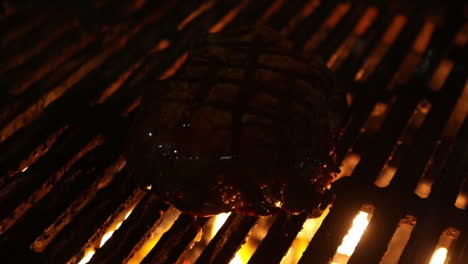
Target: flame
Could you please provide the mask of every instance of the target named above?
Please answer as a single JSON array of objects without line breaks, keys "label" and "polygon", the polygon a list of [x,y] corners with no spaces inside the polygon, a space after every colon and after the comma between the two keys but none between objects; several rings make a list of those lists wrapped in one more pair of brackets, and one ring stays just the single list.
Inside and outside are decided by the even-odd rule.
[{"label": "flame", "polygon": [[229,264],[242,264],[247,263],[243,261],[241,256],[238,254],[236,254],[234,258],[231,260]]},{"label": "flame", "polygon": [[353,152],[349,152],[344,159],[340,167],[340,173],[337,175],[336,180],[337,180],[343,177],[351,176],[355,168],[360,161],[361,158],[359,154]]},{"label": "flame", "polygon": [[447,227],[442,233],[439,238],[439,242],[438,243],[430,261],[429,264],[445,264],[448,256],[448,250],[452,248],[455,242],[459,236],[461,232],[457,229],[452,227]]},{"label": "flame", "polygon": [[386,164],[383,169],[382,169],[375,182],[374,183],[377,187],[382,188],[384,188],[388,186],[392,180],[397,171],[397,167],[387,164]]},{"label": "flame", "polygon": [[460,209],[466,209],[468,204],[468,193],[462,192],[460,192],[456,199],[455,206]]},{"label": "flame", "polygon": [[444,247],[439,247],[441,248],[436,249],[431,259],[429,264],[444,264],[447,257],[448,249]]},{"label": "flame", "polygon": [[164,234],[171,228],[182,212],[171,206],[164,214],[161,218],[161,221],[156,221],[150,229],[146,233],[143,238],[137,246],[133,249],[128,258],[121,263],[133,264],[137,264],[142,262],[143,260],[156,245]]},{"label": "flame", "polygon": [[118,230],[123,222],[124,221],[130,216],[133,210],[133,208],[127,212],[123,220],[117,222],[108,229],[101,239],[100,242],[99,248],[103,247],[106,242],[110,239],[116,230]]},{"label": "flame", "polygon": [[[116,230],[111,230],[113,231],[110,231],[106,233],[105,234],[101,239],[100,246],[98,247],[102,247],[111,237],[115,231]],[[118,227],[120,227],[121,222],[120,224],[119,222]]]},{"label": "flame", "polygon": [[85,264],[89,262],[95,253],[95,250],[92,249],[88,251],[80,261],[78,264]]},{"label": "flame", "polygon": [[359,212],[354,219],[351,227],[346,235],[343,239],[342,244],[338,248],[336,253],[333,259],[332,264],[346,264],[353,253],[369,223],[370,218],[370,214],[364,211],[359,211]]},{"label": "flame", "polygon": [[198,258],[202,252],[213,238],[219,230],[224,224],[230,215],[230,213],[222,213],[212,217],[207,224],[204,225],[204,226],[194,239],[195,244],[192,247],[192,248],[186,251],[177,263],[190,264],[195,263]]},{"label": "flame", "polygon": [[344,238],[342,243],[339,247],[337,251],[338,253],[343,254],[350,256],[353,254],[354,250],[358,243],[361,237],[368,225],[369,221],[369,214],[365,212],[360,211],[353,221],[352,228],[348,232],[348,233]]},{"label": "flame", "polygon": [[328,214],[330,210],[330,206],[328,206],[319,218],[310,218],[305,221],[302,227],[302,229],[297,235],[291,246],[286,254],[283,258],[280,263],[283,264],[287,264],[298,263],[300,258],[317,231]]},{"label": "flame", "polygon": [[100,240],[99,245],[98,247],[94,248],[89,248],[86,252],[83,257],[78,263],[79,264],[85,264],[89,262],[95,253],[95,250],[104,246],[107,241],[111,238],[115,231],[119,229],[122,224],[131,214],[133,210],[133,208],[131,208],[125,215],[122,221],[117,221],[108,228],[105,233]]},{"label": "flame", "polygon": [[213,238],[226,221],[228,217],[229,217],[231,213],[223,213],[216,215],[213,220],[213,223],[212,228],[210,233],[210,237]]},{"label": "flame", "polygon": [[[133,210],[132,208],[132,210],[128,211],[124,217],[124,220],[127,220],[128,218],[131,214]],[[124,221],[121,222],[119,223],[122,223]]]},{"label": "flame", "polygon": [[260,243],[266,236],[269,229],[273,223],[274,216],[267,217],[260,217],[255,224],[245,242],[241,247],[236,253],[235,257],[231,260],[230,264],[239,264],[248,263],[248,262],[260,244]]},{"label": "flame", "polygon": [[247,241],[241,248],[241,249],[237,251],[234,257],[229,263],[230,264],[246,264],[254,253],[258,245],[257,245],[251,241]]},{"label": "flame", "polygon": [[433,183],[431,179],[422,179],[419,183],[415,190],[415,194],[424,199],[428,197],[431,192]]}]

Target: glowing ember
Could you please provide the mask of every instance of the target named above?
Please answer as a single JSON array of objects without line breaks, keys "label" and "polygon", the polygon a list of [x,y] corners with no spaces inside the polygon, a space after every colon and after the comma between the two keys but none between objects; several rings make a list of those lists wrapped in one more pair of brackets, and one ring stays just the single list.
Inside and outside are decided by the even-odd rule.
[{"label": "glowing ember", "polygon": [[364,211],[359,211],[359,212],[353,221],[352,226],[346,235],[343,239],[342,244],[338,248],[336,253],[333,259],[332,264],[346,264],[353,253],[369,223],[370,218],[370,214]]},{"label": "glowing ember", "polygon": [[442,248],[438,248],[434,253],[429,264],[444,264],[447,257],[448,250],[446,249],[448,248],[440,247]]},{"label": "glowing ember", "polygon": [[440,235],[438,243],[435,248],[436,248],[429,263],[430,264],[445,264],[448,257],[448,251],[452,249],[454,243],[460,235],[460,231],[457,229],[452,227],[448,227]]}]

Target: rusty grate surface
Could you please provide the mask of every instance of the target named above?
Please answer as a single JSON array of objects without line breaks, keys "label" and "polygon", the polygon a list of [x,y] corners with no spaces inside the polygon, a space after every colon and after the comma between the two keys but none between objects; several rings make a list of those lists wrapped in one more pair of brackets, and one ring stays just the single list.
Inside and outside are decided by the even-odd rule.
[{"label": "rusty grate surface", "polygon": [[[122,152],[127,131],[139,103],[143,84],[170,74],[187,49],[191,39],[202,31],[216,32],[244,24],[264,24],[273,27],[292,40],[306,55],[317,53],[337,75],[340,83],[349,89],[349,110],[342,139],[337,147],[339,158],[343,162],[341,179],[333,186],[338,198],[316,232],[297,257],[299,263],[354,263],[429,263],[435,248],[446,248],[448,253],[446,263],[468,263],[468,217],[466,209],[468,201],[468,47],[467,5],[454,3],[387,1],[306,1],[262,0],[132,1],[128,0],[70,1],[39,6],[28,1],[17,2],[3,0],[0,11],[0,251],[3,263],[84,263],[83,257],[90,258],[89,263],[216,263],[230,263],[251,230],[265,220],[232,214],[212,239],[190,260],[191,248],[212,219],[196,219],[162,203],[145,191],[130,189]],[[248,263],[280,263],[306,221],[305,216],[279,215],[272,218]],[[372,216],[365,232],[350,258],[342,261],[335,254],[359,210]],[[411,229],[397,250],[395,239],[405,226]]]}]

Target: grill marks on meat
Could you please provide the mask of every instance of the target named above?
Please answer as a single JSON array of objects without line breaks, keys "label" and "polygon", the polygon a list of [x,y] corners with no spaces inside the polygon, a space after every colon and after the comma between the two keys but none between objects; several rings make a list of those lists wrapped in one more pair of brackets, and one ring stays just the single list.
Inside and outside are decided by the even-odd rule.
[{"label": "grill marks on meat", "polygon": [[147,87],[138,119],[131,134],[128,155],[130,168],[136,180],[143,186],[152,185],[152,189],[164,200],[183,210],[198,215],[209,215],[229,211],[254,215],[268,215],[276,213],[281,209],[293,213],[320,211],[329,195],[326,190],[336,172],[333,149],[334,130],[344,111],[345,105],[344,94],[333,85],[333,79],[327,69],[317,61],[308,61],[293,52],[291,43],[269,29],[253,28],[210,36],[190,53],[187,61],[175,76]]}]

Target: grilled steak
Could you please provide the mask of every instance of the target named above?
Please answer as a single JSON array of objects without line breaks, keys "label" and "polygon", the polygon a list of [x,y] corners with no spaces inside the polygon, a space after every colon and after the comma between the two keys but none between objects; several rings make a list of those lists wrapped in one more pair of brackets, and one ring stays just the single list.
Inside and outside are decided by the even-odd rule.
[{"label": "grilled steak", "polygon": [[335,87],[332,76],[324,65],[315,60],[306,59],[294,51],[291,43],[272,30],[256,27],[209,36],[190,51],[187,61],[174,76],[147,87],[138,118],[131,133],[128,154],[129,166],[132,174],[141,186],[150,186],[164,200],[184,211],[199,215],[210,215],[228,211],[252,215],[271,215],[283,210],[292,213],[320,213],[329,202],[330,195],[327,190],[337,171],[333,149],[337,124],[342,117],[345,107],[344,93]]}]

